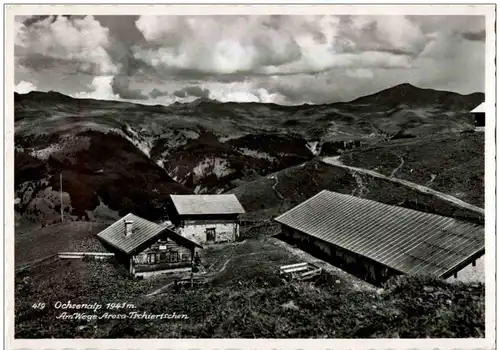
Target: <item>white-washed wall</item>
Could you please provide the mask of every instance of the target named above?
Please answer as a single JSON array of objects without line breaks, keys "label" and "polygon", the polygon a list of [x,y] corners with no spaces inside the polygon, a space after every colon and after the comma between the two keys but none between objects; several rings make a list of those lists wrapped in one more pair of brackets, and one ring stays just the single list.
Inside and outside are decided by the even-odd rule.
[{"label": "white-washed wall", "polygon": [[[178,228],[181,235],[200,244],[211,243],[219,243],[229,241],[233,241],[237,239],[239,235],[239,225],[235,222],[231,223],[204,223],[200,224],[190,223],[185,223],[184,227]],[[215,241],[207,242],[207,229],[215,229]]]}]

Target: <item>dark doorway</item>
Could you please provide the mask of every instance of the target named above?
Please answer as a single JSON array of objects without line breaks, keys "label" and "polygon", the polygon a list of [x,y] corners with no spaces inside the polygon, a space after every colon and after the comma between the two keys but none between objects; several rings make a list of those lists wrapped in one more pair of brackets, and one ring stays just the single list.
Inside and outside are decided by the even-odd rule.
[{"label": "dark doorway", "polygon": [[474,122],[476,127],[484,127],[485,125],[485,113],[474,113]]},{"label": "dark doorway", "polygon": [[215,228],[208,228],[207,230],[206,228],[207,241],[215,241],[215,234],[216,236]]}]

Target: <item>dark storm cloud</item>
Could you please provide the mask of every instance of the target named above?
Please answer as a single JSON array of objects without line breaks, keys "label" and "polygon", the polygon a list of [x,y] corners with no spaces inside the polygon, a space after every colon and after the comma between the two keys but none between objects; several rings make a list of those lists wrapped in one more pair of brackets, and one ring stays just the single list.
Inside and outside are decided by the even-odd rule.
[{"label": "dark storm cloud", "polygon": [[174,91],[173,95],[180,98],[184,98],[188,96],[188,95],[185,91],[181,90],[176,90],[178,91]]},{"label": "dark storm cloud", "polygon": [[485,41],[486,36],[486,32],[483,30],[484,31],[474,32],[465,32],[461,33],[462,37],[467,40],[474,41]]},{"label": "dark storm cloud", "polygon": [[[341,16],[339,21],[337,38],[335,48],[339,51],[343,52],[360,53],[368,51],[383,52],[391,53],[397,55],[406,55],[414,57],[418,55],[425,47],[426,39],[421,29],[403,16],[380,16],[373,20],[361,20],[356,16]],[[398,30],[405,34],[390,35]]]},{"label": "dark storm cloud", "polygon": [[136,15],[129,16],[101,15],[99,16],[95,16],[95,19],[100,22],[102,26],[107,28],[110,30],[110,34],[120,42],[126,46],[146,44],[147,42],[141,32],[136,28],[135,21],[141,16],[134,16]]},{"label": "dark storm cloud", "polygon": [[208,98],[211,92],[207,89],[202,89],[201,87],[197,86],[189,86],[182,89],[178,90],[173,93],[173,95],[180,98],[184,98],[190,96],[200,98]]},{"label": "dark storm cloud", "polygon": [[23,23],[24,25],[29,27],[30,26],[33,24],[45,19],[51,16],[31,16],[27,18],[23,21]]},{"label": "dark storm cloud", "polygon": [[63,59],[58,59],[40,54],[35,53],[19,58],[19,64],[25,67],[35,70],[48,70],[57,68],[67,64],[72,66],[72,61]]},{"label": "dark storm cloud", "polygon": [[28,16],[16,19],[16,72],[22,72],[23,80],[27,79],[26,69],[38,72],[36,86],[41,87],[48,84],[52,72],[70,76],[83,72],[90,77],[96,78],[89,88],[80,86],[82,92],[95,88],[96,94],[135,100],[180,98],[217,96],[217,98],[244,99],[247,91],[252,101],[281,98],[289,102],[305,100],[319,103],[354,98],[363,91],[380,89],[407,80],[417,84],[456,86],[460,91],[471,92],[481,86],[480,77],[484,75],[485,19],[481,16],[295,16],[274,15],[267,16]]},{"label": "dark storm cloud", "polygon": [[163,91],[156,88],[154,88],[149,94],[148,93],[149,97],[154,99],[157,98],[167,96],[169,95],[168,91]]},{"label": "dark storm cloud", "polygon": [[35,53],[24,56],[20,56],[18,60],[19,64],[26,68],[38,71],[64,70],[73,75],[84,74],[93,76],[100,74],[100,69],[98,64],[84,60],[75,60],[63,58],[56,58],[40,54]]},{"label": "dark storm cloud", "polygon": [[115,75],[112,80],[111,83],[112,92],[120,97],[124,99],[141,100],[148,100],[148,95],[142,93],[139,89],[135,89],[131,88],[131,78],[127,76]]}]

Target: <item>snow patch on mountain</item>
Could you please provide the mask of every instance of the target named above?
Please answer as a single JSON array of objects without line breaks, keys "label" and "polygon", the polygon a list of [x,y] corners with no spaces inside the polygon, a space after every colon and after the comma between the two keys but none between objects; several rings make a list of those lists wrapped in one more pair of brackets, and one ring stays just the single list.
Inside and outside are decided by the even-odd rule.
[{"label": "snow patch on mountain", "polygon": [[238,151],[244,155],[255,158],[268,160],[269,161],[275,161],[276,159],[268,154],[269,153],[261,152],[260,152],[246,148],[239,148]]},{"label": "snow patch on mountain", "polygon": [[307,142],[306,146],[311,152],[314,156],[318,156],[321,152],[321,144],[317,141],[309,141],[311,142]]},{"label": "snow patch on mountain", "polygon": [[46,160],[54,153],[59,152],[63,150],[63,148],[61,144],[55,143],[57,144],[52,144],[42,149],[37,150],[33,150],[30,154],[32,156],[41,160]]},{"label": "snow patch on mountain", "polygon": [[241,137],[245,135],[244,133],[232,133],[234,134],[221,136],[217,139],[222,143],[224,143],[231,140],[240,138]]},{"label": "snow patch on mountain", "polygon": [[63,135],[65,136],[61,136],[60,141],[52,144],[44,148],[40,149],[31,149],[30,155],[41,160],[47,160],[49,157],[57,154],[62,155],[69,155],[77,152],[81,150],[86,150],[90,145],[90,141],[91,141],[89,137],[82,137],[67,135]]},{"label": "snow patch on mountain", "polygon": [[152,148],[152,144],[154,139],[153,137],[145,137],[141,135],[127,124],[125,124],[123,134],[125,138],[133,144],[149,158],[150,158],[150,153]]},{"label": "snow patch on mountain", "polygon": [[230,164],[224,159],[217,157],[212,158],[206,158],[195,167],[193,168],[193,172],[196,177],[200,178],[214,174],[218,178],[222,178],[231,174],[235,171],[230,168]]},{"label": "snow patch on mountain", "polygon": [[179,182],[180,182],[178,176],[179,167],[177,165],[173,170],[168,172],[168,174],[174,181]]},{"label": "snow patch on mountain", "polygon": [[195,139],[199,138],[200,134],[195,131],[185,129],[178,132],[168,131],[161,135],[161,140],[165,145],[166,150],[163,152],[162,156],[168,154],[170,150],[183,146],[187,143],[189,139]]}]

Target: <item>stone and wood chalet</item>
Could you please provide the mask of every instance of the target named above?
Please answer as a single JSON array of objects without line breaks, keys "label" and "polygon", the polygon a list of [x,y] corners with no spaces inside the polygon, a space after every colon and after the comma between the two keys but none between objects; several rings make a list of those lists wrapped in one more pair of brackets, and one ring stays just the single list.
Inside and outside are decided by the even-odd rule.
[{"label": "stone and wood chalet", "polygon": [[217,195],[170,195],[171,202],[168,205],[168,215],[170,220],[175,227],[175,231],[182,236],[187,238],[202,245],[234,241],[238,239],[240,226],[239,219],[241,214],[246,212],[234,194],[221,194]]},{"label": "stone and wood chalet", "polygon": [[102,243],[109,251],[114,252],[116,258],[129,269],[130,273],[135,276],[142,276],[155,273],[170,272],[190,271],[198,249],[203,248],[200,244],[180,235],[174,231],[172,226],[160,225],[144,219],[132,214],[128,214],[101,232],[97,236]]}]

